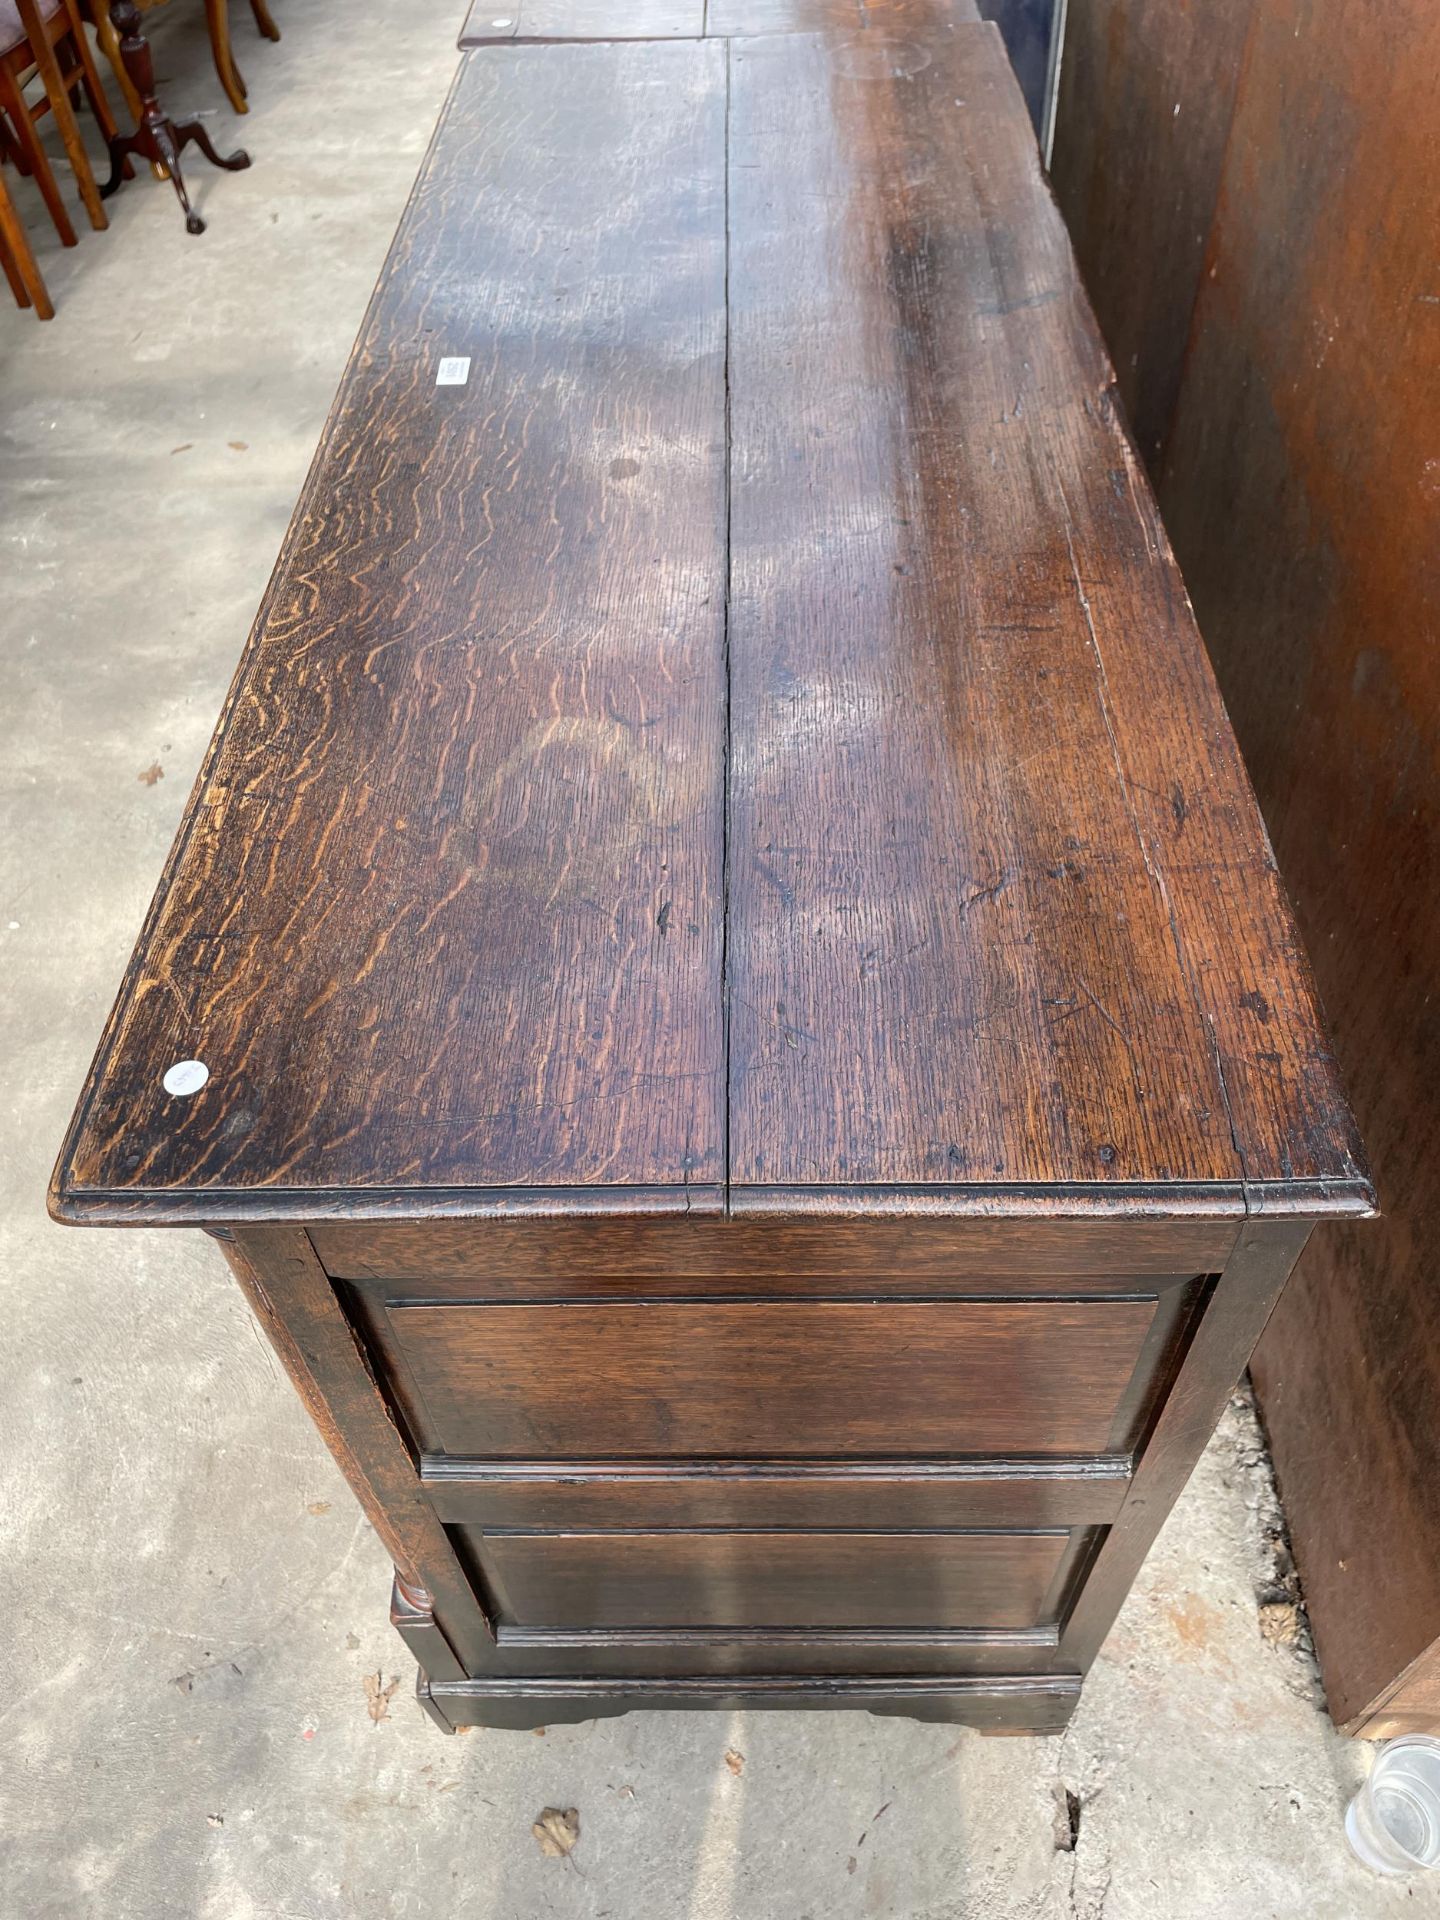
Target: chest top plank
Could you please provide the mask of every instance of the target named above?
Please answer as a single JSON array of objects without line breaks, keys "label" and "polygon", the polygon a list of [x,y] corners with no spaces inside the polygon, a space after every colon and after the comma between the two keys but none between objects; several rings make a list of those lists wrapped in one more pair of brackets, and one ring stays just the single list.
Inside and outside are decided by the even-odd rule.
[{"label": "chest top plank", "polygon": [[988,1183],[1062,1187],[1234,1183],[1258,1206],[1309,1180],[1361,1194],[1351,1127],[1259,815],[1147,485],[1116,415],[1108,366],[998,35],[974,27],[881,60],[818,38],[756,39],[731,46],[730,354],[732,410],[730,925],[732,1194],[747,1188]]},{"label": "chest top plank", "polygon": [[605,41],[703,37],[706,0],[516,0],[513,6],[491,0],[474,0],[457,43],[463,50],[493,43],[540,41]]},{"label": "chest top plank", "polygon": [[[667,1188],[694,1207],[722,1180],[724,1082],[720,988],[724,710],[724,46],[691,42],[614,48],[583,46],[475,59],[460,76],[380,281],[102,1054],[64,1180],[72,1191],[148,1193],[514,1185]],[[191,1056],[210,1067],[209,1085],[187,1103],[162,1091],[164,1069]],[[469,356],[468,384],[437,386],[441,357]]]},{"label": "chest top plank", "polygon": [[716,37],[799,32],[918,34],[928,41],[937,33],[980,21],[974,0],[517,0],[512,6],[496,0],[474,0],[457,43],[464,50],[497,43]]},{"label": "chest top plank", "polygon": [[[1110,375],[997,33],[949,23],[923,40],[882,31],[487,48],[468,56],[376,294],[223,720],[62,1157],[51,1204],[63,1218],[201,1219],[493,1212],[530,1199],[552,1211],[873,1211],[1364,1212],[1372,1199],[1266,838],[1149,492],[1112,405]],[[188,1101],[162,1091],[167,1066],[201,1058],[211,1080]],[[441,356],[470,356],[468,385],[435,386]]]}]

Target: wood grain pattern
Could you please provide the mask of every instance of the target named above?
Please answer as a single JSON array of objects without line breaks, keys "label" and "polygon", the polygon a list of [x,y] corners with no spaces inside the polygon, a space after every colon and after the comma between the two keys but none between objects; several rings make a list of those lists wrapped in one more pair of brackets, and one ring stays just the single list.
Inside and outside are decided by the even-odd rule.
[{"label": "wood grain pattern", "polygon": [[1086,1302],[806,1303],[735,1302],[394,1308],[390,1323],[429,1421],[425,1449],[486,1457],[627,1458],[684,1455],[748,1457],[883,1455],[896,1445],[896,1409],[903,1406],[905,1454],[1066,1453],[1108,1451],[1113,1420],[1156,1311],[1153,1299]]},{"label": "wood grain pattern", "polygon": [[713,36],[738,36],[824,32],[838,37],[869,33],[881,38],[894,34],[912,36],[928,48],[943,38],[955,27],[978,23],[980,16],[973,0],[708,0],[705,31]]},{"label": "wood grain pattern", "polygon": [[1004,1461],[923,1463],[807,1462],[794,1464],[685,1461],[639,1467],[580,1461],[562,1468],[550,1462],[504,1463],[429,1456],[421,1462],[422,1481],[441,1521],[485,1529],[593,1531],[618,1528],[869,1529],[1066,1528],[1107,1523],[1122,1505],[1131,1473],[1127,1455],[1064,1462]]},{"label": "wood grain pattern", "polygon": [[[491,46],[469,55],[386,269],[218,735],[55,1177],[59,1218],[234,1227],[238,1270],[297,1384],[397,1559],[396,1623],[434,1672],[421,1694],[443,1724],[524,1725],[640,1706],[857,1706],[1012,1731],[1063,1727],[1096,1647],[1217,1414],[1312,1216],[1364,1213],[1372,1201],[1268,848],[1037,160],[1030,126],[994,30],[877,1],[837,27],[722,40]],[[201,1058],[211,1078],[190,1100],[158,1091],[166,1065]],[[437,387],[438,360],[461,354],[469,384]]]},{"label": "wood grain pattern", "polygon": [[[115,1019],[60,1182],[69,1200],[96,1189],[162,1192],[489,1184],[689,1186],[723,1178],[723,1060],[720,1013],[724,541],[724,48],[685,44],[479,54],[464,65],[378,288]],[[207,1064],[210,1083],[189,1101],[166,1096],[159,1078],[175,1059]],[[440,357],[470,356],[468,385],[436,387]]]},{"label": "wood grain pattern", "polygon": [[532,41],[659,39],[670,37],[726,38],[753,34],[827,31],[840,34],[904,32],[928,38],[955,25],[979,22],[974,0],[520,0],[514,5],[496,4],[496,0],[474,0],[458,40],[462,51],[490,44]]},{"label": "wood grain pattern", "polygon": [[881,1628],[529,1628],[501,1626],[494,1652],[487,1656],[487,1676],[602,1676],[614,1680],[717,1675],[860,1676],[884,1673],[906,1676],[1046,1675],[1053,1669],[1058,1641],[1054,1626],[1021,1629]]},{"label": "wood grain pattern", "polygon": [[[1109,374],[996,32],[948,25],[901,58],[883,38],[778,34],[730,43],[489,48],[470,56],[374,303],[229,709],[56,1181],[61,1217],[198,1219],[503,1211],[547,1191],[552,1214],[615,1208],[896,1213],[935,1200],[945,1212],[1366,1211],[1372,1199],[1260,823],[1148,491],[1108,399]],[[188,1103],[160,1091],[165,1065],[199,1056],[212,1078]],[[465,389],[432,386],[439,351],[470,346],[477,371]]]},{"label": "wood grain pattern", "polygon": [[815,37],[756,39],[731,46],[730,343],[732,425],[730,930],[732,1190],[754,1184],[1181,1179],[1249,1184],[1311,1175],[1366,1198],[1358,1152],[1265,835],[1149,491],[1110,399],[1111,375],[997,34],[974,27],[910,71],[850,64]]},{"label": "wood grain pattern", "polygon": [[458,41],[462,51],[496,43],[647,40],[704,37],[706,0],[517,0],[511,5],[502,0],[474,0]]},{"label": "wood grain pattern", "polygon": [[867,1626],[1017,1628],[1038,1624],[1070,1539],[1067,1533],[829,1533],[819,1530],[800,1534],[734,1531],[489,1534],[477,1550],[502,1599],[502,1617],[525,1624],[582,1627],[845,1627]]},{"label": "wood grain pattern", "polygon": [[668,1287],[704,1292],[726,1279],[790,1286],[851,1276],[872,1283],[1059,1275],[1069,1281],[1219,1271],[1234,1245],[1239,1222],[1179,1219],[1155,1220],[1000,1217],[964,1220],[910,1213],[888,1221],[861,1214],[845,1220],[837,1197],[837,1218],[717,1218],[458,1221],[384,1225],[326,1222],[313,1229],[313,1241],[329,1273],[358,1280],[476,1283],[503,1280],[509,1288],[564,1279],[567,1285],[585,1279],[666,1277]]}]

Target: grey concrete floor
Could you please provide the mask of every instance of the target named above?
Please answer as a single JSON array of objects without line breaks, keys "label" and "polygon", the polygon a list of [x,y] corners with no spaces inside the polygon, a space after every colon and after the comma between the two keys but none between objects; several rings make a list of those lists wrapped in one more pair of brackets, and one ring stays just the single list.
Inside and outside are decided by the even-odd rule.
[{"label": "grey concrete floor", "polygon": [[[1369,1757],[1328,1727],[1305,1646],[1262,1631],[1272,1493],[1251,1416],[1237,1401],[1168,1525],[1061,1741],[1000,1740],[860,1715],[636,1716],[536,1734],[439,1735],[412,1704],[413,1667],[385,1622],[389,1566],[207,1242],[193,1234],[75,1232],[48,1224],[42,1198],[53,1155],[271,565],[346,354],[447,85],[462,0],[280,2],[281,46],[252,39],[244,6],[232,9],[255,110],[236,123],[218,93],[195,7],[149,15],[169,99],[211,106],[222,146],[240,135],[256,157],[248,175],[192,174],[212,230],[188,239],[166,187],[142,177],[112,203],[113,228],[62,254],[18,183],[59,311],[49,326],[0,305],[4,845],[0,849],[0,981],[4,1025],[0,1419],[0,1908],[4,1916],[253,1917],[614,1915],[628,1919],[1195,1920],[1440,1914],[1440,1882],[1377,1882],[1347,1859],[1341,1810]],[[582,1837],[568,1860],[543,1858],[529,1829],[545,1805],[579,1809]],[[1078,1840],[1061,1815],[1066,1790],[1079,1800]]]}]

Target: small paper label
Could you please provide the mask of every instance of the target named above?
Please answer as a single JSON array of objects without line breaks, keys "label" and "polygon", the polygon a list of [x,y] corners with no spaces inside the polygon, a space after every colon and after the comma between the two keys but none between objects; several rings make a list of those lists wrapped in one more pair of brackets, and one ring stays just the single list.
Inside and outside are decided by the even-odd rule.
[{"label": "small paper label", "polygon": [[436,378],[436,386],[463,385],[468,381],[471,364],[471,357],[445,357],[440,360]]},{"label": "small paper label", "polygon": [[186,1097],[202,1089],[209,1080],[209,1071],[205,1064],[197,1060],[184,1060],[174,1064],[163,1074],[163,1086],[168,1094],[178,1097]]}]

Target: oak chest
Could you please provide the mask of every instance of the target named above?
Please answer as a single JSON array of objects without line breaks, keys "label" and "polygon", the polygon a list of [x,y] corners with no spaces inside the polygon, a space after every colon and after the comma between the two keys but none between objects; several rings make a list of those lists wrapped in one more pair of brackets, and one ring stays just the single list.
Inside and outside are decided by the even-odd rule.
[{"label": "oak chest", "polygon": [[1055,1731],[1316,1221],[1367,1213],[1373,1202],[1270,851],[996,34],[958,10],[811,4],[807,32],[720,30],[717,16],[641,39],[514,37],[467,53],[379,285],[57,1170],[51,1207],[63,1221],[204,1228],[214,1236],[396,1564],[393,1610],[440,1723],[538,1724],[646,1705],[861,1706],[1006,1730]]}]

